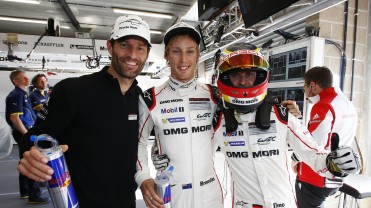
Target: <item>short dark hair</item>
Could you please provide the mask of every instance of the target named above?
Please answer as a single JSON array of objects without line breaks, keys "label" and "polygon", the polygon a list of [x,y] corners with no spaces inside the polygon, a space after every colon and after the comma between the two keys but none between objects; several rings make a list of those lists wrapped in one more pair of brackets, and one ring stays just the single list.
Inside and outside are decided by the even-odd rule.
[{"label": "short dark hair", "polygon": [[19,74],[24,73],[26,72],[20,69],[15,69],[17,70],[13,70],[10,74],[9,77],[12,83],[14,84],[16,84],[12,81],[18,78]]},{"label": "short dark hair", "polygon": [[46,78],[45,74],[38,74],[34,76],[31,82],[33,86],[34,85],[35,86],[36,85],[39,78],[44,77],[45,77],[47,81],[47,76]]},{"label": "short dark hair", "polygon": [[321,88],[326,89],[332,87],[333,83],[333,77],[332,73],[329,68],[328,68],[325,66],[317,66],[308,70],[304,75],[304,80],[305,84],[310,84],[308,83],[313,82],[319,85]]}]

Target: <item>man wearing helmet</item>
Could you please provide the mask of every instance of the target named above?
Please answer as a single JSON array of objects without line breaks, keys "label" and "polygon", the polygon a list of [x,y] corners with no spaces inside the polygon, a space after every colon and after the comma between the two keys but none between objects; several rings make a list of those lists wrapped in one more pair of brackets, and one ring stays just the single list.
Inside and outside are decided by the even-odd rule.
[{"label": "man wearing helmet", "polygon": [[[215,140],[224,154],[231,173],[232,207],[266,208],[285,207],[297,207],[294,188],[292,184],[293,179],[289,173],[289,167],[291,163],[289,159],[288,144],[298,153],[300,158],[308,162],[314,170],[322,171],[322,174],[333,176],[326,168],[326,155],[316,154],[322,151],[306,129],[295,116],[287,111],[286,107],[269,103],[266,98],[268,83],[268,64],[256,47],[249,44],[238,43],[224,50],[225,56],[219,59],[218,69],[219,73],[217,82],[220,93],[221,102],[224,108],[216,117],[214,124],[215,134]],[[341,182],[341,178],[328,179],[327,183]]]},{"label": "man wearing helmet", "polygon": [[175,169],[169,177],[171,186],[171,207],[202,208],[208,207],[217,208],[223,207],[223,200],[221,188],[213,166],[214,146],[212,124],[213,115],[216,109],[216,101],[212,96],[212,91],[210,87],[195,80],[195,76],[199,54],[200,34],[190,25],[183,23],[177,23],[167,31],[164,38],[165,48],[165,57],[171,69],[171,74],[169,80],[160,86],[151,88],[145,91],[139,105],[140,115],[139,121],[140,125],[137,171],[135,178],[142,191],[143,197],[148,207],[160,207],[163,202],[156,194],[154,190],[154,182],[150,175],[148,164],[147,142],[151,131],[154,127],[156,140],[160,154],[167,154],[171,159],[170,163]]}]

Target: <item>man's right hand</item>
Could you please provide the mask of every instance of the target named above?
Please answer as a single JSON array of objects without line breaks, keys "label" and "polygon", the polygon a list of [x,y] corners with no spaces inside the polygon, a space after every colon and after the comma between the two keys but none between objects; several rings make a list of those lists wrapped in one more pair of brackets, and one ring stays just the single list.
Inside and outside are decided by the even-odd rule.
[{"label": "man's right hand", "polygon": [[[47,181],[51,179],[51,175],[54,173],[53,169],[49,166],[47,164],[48,161],[46,157],[42,155],[40,151],[34,147],[33,147],[28,151],[24,152],[23,157],[20,161],[20,163],[18,166],[18,171],[22,174],[31,179],[35,181],[42,182],[43,182]],[[60,148],[61,146],[63,152],[67,151],[68,147],[67,145],[60,145]]]},{"label": "man's right hand", "polygon": [[162,199],[157,195],[155,191],[154,180],[152,179],[148,179],[144,181],[143,181],[140,187],[143,197],[147,207],[152,208],[164,208],[164,203]]}]

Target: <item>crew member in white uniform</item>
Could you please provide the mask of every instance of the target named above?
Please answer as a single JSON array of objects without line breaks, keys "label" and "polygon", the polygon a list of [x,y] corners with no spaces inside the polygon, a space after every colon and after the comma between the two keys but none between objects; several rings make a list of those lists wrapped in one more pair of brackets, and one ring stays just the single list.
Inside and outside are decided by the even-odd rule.
[{"label": "crew member in white uniform", "polygon": [[223,207],[223,199],[221,187],[215,172],[213,161],[215,151],[213,138],[212,120],[216,107],[216,102],[213,98],[210,86],[199,82],[195,78],[197,63],[200,54],[199,50],[200,34],[192,27],[184,23],[178,23],[167,31],[164,38],[165,48],[165,57],[171,68],[171,75],[168,81],[158,87],[154,87],[146,90],[139,104],[140,116],[139,121],[140,125],[137,170],[135,178],[142,191],[145,202],[148,207],[160,207],[163,202],[156,194],[154,190],[154,181],[150,175],[147,158],[148,158],[147,147],[148,139],[154,127],[156,140],[160,154],[167,154],[171,159],[170,165],[174,166],[174,171],[170,174],[171,194],[171,207],[176,208],[203,208],[207,207],[218,208]]}]

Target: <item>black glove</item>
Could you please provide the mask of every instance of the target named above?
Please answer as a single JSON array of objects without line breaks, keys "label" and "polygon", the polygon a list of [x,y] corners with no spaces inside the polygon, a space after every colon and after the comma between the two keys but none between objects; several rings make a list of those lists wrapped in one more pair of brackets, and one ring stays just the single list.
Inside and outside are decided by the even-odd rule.
[{"label": "black glove", "polygon": [[339,137],[337,134],[333,134],[331,141],[331,151],[329,155],[327,156],[326,160],[326,164],[328,169],[333,175],[341,177],[344,177],[351,173],[356,173],[361,169],[359,156],[355,153],[351,147],[343,147],[339,148],[338,146],[339,142]]}]

